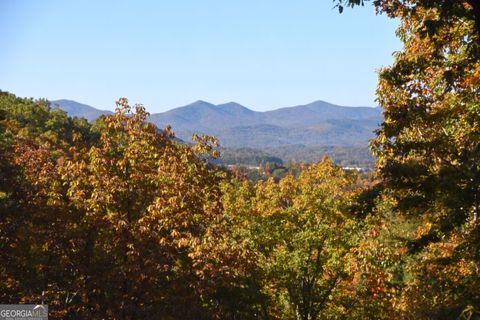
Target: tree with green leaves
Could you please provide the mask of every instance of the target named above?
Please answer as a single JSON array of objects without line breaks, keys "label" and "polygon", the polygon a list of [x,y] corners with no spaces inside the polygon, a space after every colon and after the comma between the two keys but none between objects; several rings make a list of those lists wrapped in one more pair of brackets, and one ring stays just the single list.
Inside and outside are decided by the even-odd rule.
[{"label": "tree with green leaves", "polygon": [[354,222],[346,213],[346,207],[349,201],[352,184],[352,176],[348,174],[325,158],[322,162],[312,165],[299,174],[298,180],[289,174],[277,183],[272,179],[257,184],[255,196],[252,201],[252,235],[254,248],[263,276],[263,292],[268,296],[269,302],[267,312],[272,318],[308,320],[333,318],[341,313],[342,306],[336,298],[341,295],[340,289],[349,276],[345,266],[346,256],[354,242]]}]

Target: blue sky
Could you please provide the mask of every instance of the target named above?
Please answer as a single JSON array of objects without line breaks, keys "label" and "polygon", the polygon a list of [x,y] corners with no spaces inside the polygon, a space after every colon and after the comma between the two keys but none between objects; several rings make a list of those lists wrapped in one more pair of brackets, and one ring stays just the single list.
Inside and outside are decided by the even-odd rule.
[{"label": "blue sky", "polygon": [[215,103],[235,101],[256,110],[265,110],[307,103],[316,100],[323,100],[342,105],[375,105],[376,69],[393,63],[392,53],[402,48],[394,33],[397,23],[384,16],[376,16],[372,6],[345,11],[340,16],[330,0],[160,0],[156,1],[88,0],[0,0],[0,89],[12,92],[20,96],[71,99],[104,109],[112,109],[117,98],[125,96],[133,103],[143,103],[150,112],[159,112],[201,99]]}]

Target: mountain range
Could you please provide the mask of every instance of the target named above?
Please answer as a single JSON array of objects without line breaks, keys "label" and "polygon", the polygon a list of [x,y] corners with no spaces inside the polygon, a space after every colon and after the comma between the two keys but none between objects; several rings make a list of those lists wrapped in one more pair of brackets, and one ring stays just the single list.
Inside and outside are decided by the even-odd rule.
[{"label": "mountain range", "polygon": [[94,120],[102,115],[106,115],[113,114],[112,112],[104,110],[100,110],[88,105],[84,104],[72,100],[62,99],[60,100],[51,101],[51,104],[54,108],[58,107],[66,112],[69,116],[74,117],[81,117],[85,118],[90,122]]},{"label": "mountain range", "polygon": [[[172,109],[162,113],[151,114],[149,121],[161,128],[171,125],[178,138],[189,142],[193,133],[215,135],[222,146],[234,148],[242,148],[247,147],[260,149],[291,146],[303,146],[308,147],[319,146],[366,147],[370,139],[374,137],[374,131],[382,121],[382,112],[380,108],[368,107],[348,107],[335,105],[324,101],[317,101],[307,104],[261,112],[255,111],[234,102],[217,105],[200,100],[188,105]],[[111,114],[111,112],[102,110],[70,100],[57,100],[51,102],[52,106],[61,108],[71,116],[84,117],[90,122],[103,114]]]}]

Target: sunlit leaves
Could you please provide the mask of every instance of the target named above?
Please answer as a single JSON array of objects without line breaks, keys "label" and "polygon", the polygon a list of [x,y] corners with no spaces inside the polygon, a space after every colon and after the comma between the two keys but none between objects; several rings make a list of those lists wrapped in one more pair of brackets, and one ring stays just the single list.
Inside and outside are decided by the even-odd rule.
[{"label": "sunlit leaves", "polygon": [[345,215],[345,208],[349,200],[349,187],[352,183],[350,177],[326,159],[320,163],[313,165],[302,172],[297,179],[288,175],[277,184],[272,179],[257,184],[255,195],[251,201],[251,234],[258,263],[263,275],[262,281],[264,293],[269,297],[270,303],[266,306],[271,313],[283,319],[315,319],[333,316],[339,306],[335,298],[340,282],[347,278],[344,259],[353,241],[352,235],[354,222]]}]

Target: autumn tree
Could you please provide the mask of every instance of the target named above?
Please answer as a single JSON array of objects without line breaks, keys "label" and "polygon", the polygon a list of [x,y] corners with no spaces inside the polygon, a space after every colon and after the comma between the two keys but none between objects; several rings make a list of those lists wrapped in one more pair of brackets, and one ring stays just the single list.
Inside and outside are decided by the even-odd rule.
[{"label": "autumn tree", "polygon": [[47,190],[42,187],[50,178],[55,161],[73,145],[75,140],[83,140],[82,134],[88,135],[89,128],[87,124],[80,130],[77,120],[69,118],[61,111],[51,112],[48,101],[18,98],[6,92],[0,92],[0,211],[0,237],[2,269],[1,295],[6,302],[19,301],[25,302],[40,297],[45,285],[45,274],[51,271],[47,266],[54,260],[54,255],[45,252],[49,245],[46,234],[55,232],[53,228],[43,229],[38,226],[51,222],[55,225],[55,214],[47,209]]},{"label": "autumn tree", "polygon": [[73,154],[71,158],[65,159],[59,169],[63,185],[67,185],[66,196],[72,207],[80,213],[74,232],[78,236],[76,247],[82,251],[83,260],[78,265],[79,271],[78,283],[84,304],[80,314],[103,314],[110,317],[129,319],[142,313],[146,317],[158,314],[163,318],[199,319],[204,317],[199,282],[195,271],[196,259],[201,257],[195,250],[220,211],[219,201],[220,195],[219,182],[222,174],[208,165],[199,155],[211,151],[210,138],[197,137],[198,143],[192,147],[174,142],[171,130],[158,131],[156,127],[146,121],[147,114],[142,106],[138,105],[132,110],[126,99],[120,99],[115,116],[103,118],[105,124],[98,143],[81,153]]},{"label": "autumn tree", "polygon": [[[407,243],[414,262],[404,269],[410,276],[412,286],[405,290],[405,304],[412,306],[412,316],[424,318],[431,317],[457,317],[463,309],[480,305],[478,268],[480,261],[478,252],[480,232],[478,218],[480,190],[480,133],[479,129],[480,91],[480,1],[377,0],[372,2],[379,12],[399,20],[398,36],[403,43],[403,49],[395,55],[395,61],[392,66],[382,69],[379,74],[378,101],[384,110],[384,121],[372,145],[378,157],[377,169],[386,193],[393,196],[397,211],[418,221],[418,233]],[[335,2],[341,11],[343,7],[364,4],[363,0],[342,0]]]},{"label": "autumn tree", "polygon": [[202,242],[200,252],[204,256],[200,261],[201,265],[199,272],[203,281],[210,283],[203,286],[206,290],[208,307],[212,316],[217,319],[271,319],[268,312],[269,298],[262,288],[265,279],[265,275],[259,261],[259,253],[256,249],[256,242],[258,235],[254,227],[256,223],[253,205],[255,201],[256,184],[246,179],[245,175],[236,176],[237,172],[232,172],[232,177],[221,184],[222,190],[222,212],[219,222],[211,228],[209,233]]},{"label": "autumn tree", "polygon": [[234,261],[235,251],[229,249],[206,252],[216,243],[221,243],[219,232],[227,231],[221,222],[221,183],[226,175],[204,161],[205,155],[214,156],[214,138],[195,136],[196,145],[183,145],[176,141],[170,128],[159,130],[147,121],[147,114],[142,106],[130,107],[126,99],[120,99],[115,115],[99,119],[93,126],[81,119],[71,119],[59,110],[51,110],[46,100],[19,99],[7,93],[0,96],[2,153],[0,157],[1,178],[0,203],[1,276],[0,295],[6,303],[36,303],[43,301],[51,306],[51,318],[105,318],[130,319],[138,317],[197,319],[220,317],[224,309],[213,302],[224,282],[223,289],[235,285],[236,279],[229,281],[223,272],[208,273],[209,265],[225,270],[223,257],[232,257],[227,261]]},{"label": "autumn tree", "polygon": [[255,194],[251,202],[251,229],[250,234],[253,240],[252,244],[258,264],[262,271],[262,291],[268,298],[267,304],[263,306],[266,314],[272,318],[312,320],[333,317],[340,308],[335,297],[341,282],[348,277],[344,260],[353,242],[353,222],[346,213],[346,206],[349,200],[349,188],[352,183],[351,177],[328,160],[324,159],[321,163],[313,165],[303,171],[297,179],[290,175],[276,183],[272,178],[265,182],[259,182],[256,187]]}]

